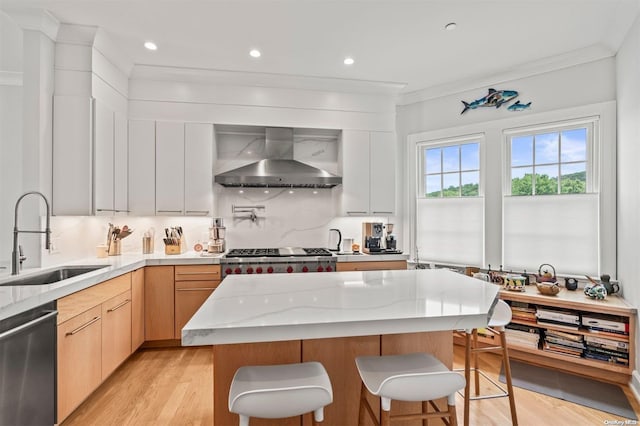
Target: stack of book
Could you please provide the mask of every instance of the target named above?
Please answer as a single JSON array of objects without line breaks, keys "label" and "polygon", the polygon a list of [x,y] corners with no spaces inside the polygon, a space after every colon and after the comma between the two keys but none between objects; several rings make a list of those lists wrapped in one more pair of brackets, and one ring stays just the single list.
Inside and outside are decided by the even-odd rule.
[{"label": "stack of book", "polygon": [[535,349],[539,349],[540,335],[540,329],[538,328],[525,325],[510,323],[505,327],[505,331],[508,345],[517,345]]},{"label": "stack of book", "polygon": [[532,323],[536,323],[536,310],[535,306],[525,302],[512,301],[511,303],[512,315],[513,319],[517,321]]},{"label": "stack of book", "polygon": [[551,326],[564,329],[573,330],[578,330],[581,323],[579,314],[575,311],[568,310],[556,309],[538,307],[536,310],[537,323],[541,326]]},{"label": "stack of book", "polygon": [[601,315],[590,313],[583,315],[582,322],[583,326],[589,330],[592,334],[585,336],[586,349],[584,354],[585,358],[599,360],[629,366],[629,343],[614,339],[621,337],[628,336],[629,332],[629,325],[624,318],[610,315]]},{"label": "stack of book", "polygon": [[570,333],[562,331],[547,329],[544,333],[544,341],[543,350],[576,357],[580,357],[583,355],[585,347],[584,338],[582,335]]}]

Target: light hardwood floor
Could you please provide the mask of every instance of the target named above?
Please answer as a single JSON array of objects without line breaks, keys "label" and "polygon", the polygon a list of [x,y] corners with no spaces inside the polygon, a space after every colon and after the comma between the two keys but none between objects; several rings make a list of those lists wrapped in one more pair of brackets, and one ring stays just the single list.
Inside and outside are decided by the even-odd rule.
[{"label": "light hardwood floor", "polygon": [[[195,348],[155,349],[140,350],[132,356],[64,422],[64,426],[87,425],[212,425],[212,363],[210,347]],[[607,413],[521,389],[515,388],[519,425],[594,425],[613,424],[613,420],[620,420],[624,425],[624,420]],[[472,425],[507,425],[511,423],[507,398],[472,401],[470,419]],[[492,354],[482,354],[480,368],[496,381],[500,366],[500,358]],[[454,368],[463,367],[463,349],[455,346]],[[625,391],[636,413],[640,413],[640,405],[635,401],[629,388],[625,387]],[[459,421],[462,425],[463,399],[459,395],[456,401]]]}]

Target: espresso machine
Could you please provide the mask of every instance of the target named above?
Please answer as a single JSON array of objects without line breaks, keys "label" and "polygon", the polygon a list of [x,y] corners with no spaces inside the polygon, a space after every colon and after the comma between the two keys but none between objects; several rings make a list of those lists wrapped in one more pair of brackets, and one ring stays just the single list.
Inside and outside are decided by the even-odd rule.
[{"label": "espresso machine", "polygon": [[226,249],[226,244],[225,239],[226,229],[223,224],[223,218],[214,218],[212,221],[212,225],[209,229],[209,240],[207,250],[210,253],[224,253]]},{"label": "espresso machine", "polygon": [[362,227],[363,245],[363,253],[378,253],[383,251],[383,231],[384,225],[380,222],[364,222]]}]

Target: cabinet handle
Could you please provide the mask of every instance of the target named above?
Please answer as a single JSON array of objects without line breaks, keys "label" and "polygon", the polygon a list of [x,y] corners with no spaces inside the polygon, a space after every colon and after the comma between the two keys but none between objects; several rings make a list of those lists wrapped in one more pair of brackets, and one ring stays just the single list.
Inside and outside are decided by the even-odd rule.
[{"label": "cabinet handle", "polygon": [[175,274],[178,275],[207,275],[212,274],[216,275],[220,274],[218,272],[204,271],[202,272],[180,272]]},{"label": "cabinet handle", "polygon": [[158,213],[182,213],[182,210],[157,210]]},{"label": "cabinet handle", "polygon": [[116,209],[115,212],[122,212],[129,213],[132,211],[128,210],[122,210]]},{"label": "cabinet handle", "polygon": [[128,299],[123,302],[119,304],[112,308],[110,308],[106,311],[109,313],[114,311],[122,307],[131,302],[131,299]]},{"label": "cabinet handle", "polygon": [[393,214],[393,212],[385,211],[373,211],[373,214],[391,214],[389,215]]},{"label": "cabinet handle", "polygon": [[186,213],[189,214],[203,215],[205,216],[209,214],[209,212],[207,209],[206,211],[202,210],[186,210]]},{"label": "cabinet handle", "polygon": [[88,327],[94,323],[100,320],[101,318],[99,315],[88,322],[69,332],[66,333],[65,336],[75,335],[75,334]]},{"label": "cabinet handle", "polygon": [[35,319],[12,329],[10,329],[0,334],[0,341],[7,339],[12,336],[24,330],[34,326],[43,322],[54,316],[58,315],[58,311],[42,311],[47,313],[41,317]]},{"label": "cabinet handle", "polygon": [[215,290],[215,288],[185,288],[183,289],[176,289],[176,291],[196,291],[211,290]]},{"label": "cabinet handle", "polygon": [[97,208],[96,211],[99,212],[116,212],[119,210],[111,209],[105,209]]},{"label": "cabinet handle", "polygon": [[347,211],[347,214],[365,214],[368,212],[364,211]]}]

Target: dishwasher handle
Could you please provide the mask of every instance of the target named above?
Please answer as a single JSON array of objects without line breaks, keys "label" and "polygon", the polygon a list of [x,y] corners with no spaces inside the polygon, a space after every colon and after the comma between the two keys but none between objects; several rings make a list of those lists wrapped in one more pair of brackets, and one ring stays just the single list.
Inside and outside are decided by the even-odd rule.
[{"label": "dishwasher handle", "polygon": [[4,340],[27,329],[32,327],[45,321],[52,317],[58,316],[58,311],[56,310],[51,311],[50,309],[46,311],[42,311],[46,313],[46,314],[40,317],[18,326],[12,329],[6,331],[0,334],[0,341]]}]

